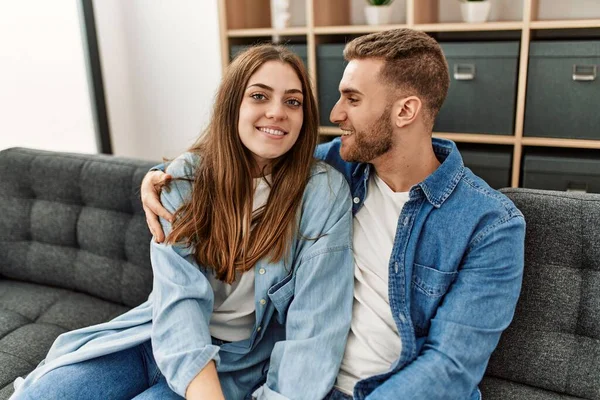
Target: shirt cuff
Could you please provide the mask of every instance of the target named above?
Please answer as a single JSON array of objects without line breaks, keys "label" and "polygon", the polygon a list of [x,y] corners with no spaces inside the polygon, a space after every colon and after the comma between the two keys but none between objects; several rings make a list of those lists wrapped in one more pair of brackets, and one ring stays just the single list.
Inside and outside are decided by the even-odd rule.
[{"label": "shirt cuff", "polygon": [[256,400],[290,400],[289,398],[282,395],[274,391],[267,386],[267,384],[265,384],[260,387],[252,394],[252,398]]},{"label": "shirt cuff", "polygon": [[211,361],[215,361],[216,366],[218,366],[220,362],[219,351],[219,346],[209,345],[200,357],[196,358],[195,361],[181,369],[186,372],[172,378],[172,381],[166,380],[171,389],[179,395],[185,398],[185,394],[189,385],[192,381],[206,366]]}]

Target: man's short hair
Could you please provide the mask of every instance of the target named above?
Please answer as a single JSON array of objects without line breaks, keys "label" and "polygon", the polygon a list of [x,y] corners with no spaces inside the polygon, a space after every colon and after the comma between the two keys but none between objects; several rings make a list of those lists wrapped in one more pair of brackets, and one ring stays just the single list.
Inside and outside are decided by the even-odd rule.
[{"label": "man's short hair", "polygon": [[439,44],[426,33],[409,29],[394,29],[358,37],[347,44],[344,50],[344,57],[347,61],[370,58],[383,59],[385,63],[380,72],[380,76],[383,82],[403,92],[402,96],[411,95],[417,95],[424,104],[424,118],[432,125],[446,97],[449,85],[449,78],[448,65]]}]

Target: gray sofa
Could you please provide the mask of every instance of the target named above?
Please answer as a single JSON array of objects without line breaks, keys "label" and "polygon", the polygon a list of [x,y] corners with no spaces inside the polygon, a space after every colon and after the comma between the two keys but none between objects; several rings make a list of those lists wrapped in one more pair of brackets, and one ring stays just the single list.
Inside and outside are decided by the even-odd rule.
[{"label": "gray sofa", "polygon": [[[58,153],[24,149],[10,149],[0,152],[0,337],[0,399],[6,399],[12,391],[12,380],[31,371],[43,357],[56,336],[63,332],[110,319],[145,300],[151,288],[152,277],[149,256],[150,239],[139,200],[139,186],[142,178],[152,163],[107,156]],[[600,399],[600,195],[587,195],[517,189],[505,189],[506,193],[524,213],[527,221],[526,265],[523,288],[514,322],[505,333],[491,360],[481,387],[484,399],[545,399]]]}]

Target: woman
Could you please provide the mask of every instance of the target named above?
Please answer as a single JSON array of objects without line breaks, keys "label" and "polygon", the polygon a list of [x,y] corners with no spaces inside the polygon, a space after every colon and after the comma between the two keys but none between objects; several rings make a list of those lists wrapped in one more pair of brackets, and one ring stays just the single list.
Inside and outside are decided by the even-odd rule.
[{"label": "woman", "polygon": [[167,171],[175,178],[162,195],[162,202],[175,217],[172,223],[161,220],[167,236],[166,244],[151,243],[151,258],[154,275],[153,290],[145,303],[109,322],[60,335],[42,364],[17,386],[13,399],[73,398],[100,399],[176,399],[240,399],[252,397],[268,399],[322,399],[334,384],[349,327],[352,303],[351,208],[348,186],[341,175],[312,158],[317,139],[318,116],[314,96],[305,70],[300,59],[281,46],[262,45],[245,51],[229,67],[218,91],[212,119],[204,135],[192,149],[169,165]]}]

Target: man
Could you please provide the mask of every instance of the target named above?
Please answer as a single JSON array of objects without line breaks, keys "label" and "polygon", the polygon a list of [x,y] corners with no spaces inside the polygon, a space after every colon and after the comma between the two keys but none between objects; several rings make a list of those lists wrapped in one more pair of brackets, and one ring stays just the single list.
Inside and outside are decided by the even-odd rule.
[{"label": "man", "polygon": [[[340,372],[329,399],[480,399],[478,385],[484,373],[490,356],[513,316],[521,285],[523,267],[525,223],[522,215],[510,201],[464,167],[456,146],[448,140],[431,139],[434,119],[442,105],[449,85],[448,67],[439,45],[426,34],[408,29],[386,31],[360,37],[347,44],[344,55],[348,63],[339,87],[341,95],[329,118],[342,129],[343,137],[317,147],[316,157],[329,163],[344,174],[350,185],[353,198],[354,227],[353,240],[355,268],[353,320]],[[157,240],[163,239],[155,214],[169,217],[160,207],[154,186],[165,180],[161,172],[153,172],[146,177],[142,190],[148,222]]]}]

